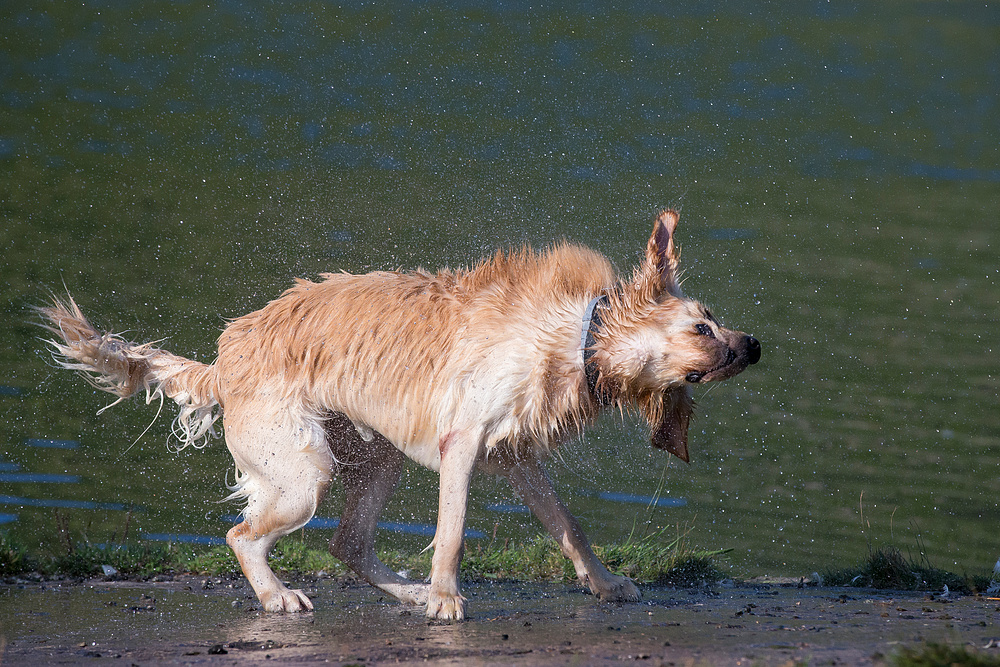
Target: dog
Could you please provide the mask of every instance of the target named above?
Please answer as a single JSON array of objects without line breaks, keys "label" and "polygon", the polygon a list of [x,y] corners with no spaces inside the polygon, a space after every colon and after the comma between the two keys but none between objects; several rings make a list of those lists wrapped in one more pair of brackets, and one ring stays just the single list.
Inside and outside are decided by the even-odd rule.
[{"label": "dog", "polygon": [[[262,309],[232,320],[220,335],[216,362],[207,365],[94,329],[70,296],[39,309],[57,363],[84,373],[93,384],[123,399],[145,389],[147,399],[168,397],[180,406],[173,431],[183,445],[206,445],[220,416],[238,476],[228,499],[244,499],[243,521],[228,531],[227,540],[265,611],[302,612],[314,607],[302,590],[289,590],[268,567],[268,554],[278,539],[307,524],[337,473],[346,491],[346,505],[328,549],[367,582],[406,603],[425,604],[428,618],[460,621],[467,613],[459,578],[468,495],[474,470],[504,476],[572,562],[580,581],[601,601],[637,602],[641,594],[630,579],[609,572],[594,553],[580,525],[557,496],[542,462],[554,448],[583,429],[606,406],[639,412],[650,425],[652,445],[689,461],[687,431],[693,408],[691,386],[731,378],[761,358],[761,345],[753,336],[724,328],[706,307],[682,294],[674,236],[679,214],[668,209],[657,216],[641,262],[630,279],[619,279],[607,258],[588,248],[563,242],[546,249],[500,252],[469,270],[322,274],[320,283],[303,279]],[[409,581],[379,562],[373,545],[377,519],[398,484],[405,457],[440,473],[439,508],[429,583]]]}]

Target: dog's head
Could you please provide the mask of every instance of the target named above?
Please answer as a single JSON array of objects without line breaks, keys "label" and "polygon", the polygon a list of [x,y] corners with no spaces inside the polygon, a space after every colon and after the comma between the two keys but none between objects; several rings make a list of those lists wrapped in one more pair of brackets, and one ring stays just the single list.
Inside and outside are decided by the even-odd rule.
[{"label": "dog's head", "polygon": [[653,445],[688,461],[687,432],[693,409],[691,385],[732,378],[760,359],[761,345],[756,339],[742,332],[724,328],[704,305],[683,295],[679,280],[679,255],[675,248],[674,235],[679,218],[674,210],[666,210],[656,218],[644,259],[629,282],[611,300],[605,320],[608,336],[605,343],[607,353],[602,364],[607,371],[607,385],[619,398],[637,404],[651,423]]}]

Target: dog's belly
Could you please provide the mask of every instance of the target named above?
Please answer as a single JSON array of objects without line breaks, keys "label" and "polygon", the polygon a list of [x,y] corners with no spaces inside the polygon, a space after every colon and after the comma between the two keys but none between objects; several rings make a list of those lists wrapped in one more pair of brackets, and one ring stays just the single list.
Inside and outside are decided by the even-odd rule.
[{"label": "dog's belly", "polygon": [[350,435],[360,438],[361,442],[353,441],[358,448],[367,449],[366,444],[371,442],[376,438],[383,438],[414,462],[433,471],[440,471],[440,439],[437,435],[436,430],[415,428],[404,419],[378,419],[378,415],[367,414],[359,410],[342,410],[343,420],[338,427],[355,431]]}]

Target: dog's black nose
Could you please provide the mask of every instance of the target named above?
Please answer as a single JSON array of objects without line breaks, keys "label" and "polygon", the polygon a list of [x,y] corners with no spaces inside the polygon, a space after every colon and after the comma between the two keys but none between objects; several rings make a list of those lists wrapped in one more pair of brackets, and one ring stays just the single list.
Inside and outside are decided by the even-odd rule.
[{"label": "dog's black nose", "polygon": [[755,364],[760,360],[761,354],[761,346],[758,340],[752,337],[748,336],[746,342],[746,347],[749,364]]}]

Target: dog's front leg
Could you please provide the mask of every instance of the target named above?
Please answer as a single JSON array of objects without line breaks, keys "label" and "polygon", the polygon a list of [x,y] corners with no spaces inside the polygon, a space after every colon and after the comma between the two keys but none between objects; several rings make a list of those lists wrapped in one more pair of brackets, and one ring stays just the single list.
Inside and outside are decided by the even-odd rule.
[{"label": "dog's front leg", "polygon": [[572,561],[579,579],[599,600],[615,602],[637,602],[642,595],[632,581],[626,577],[610,573],[593,551],[579,523],[558,496],[552,483],[540,461],[531,455],[514,460],[498,460],[500,474],[505,475],[517,492],[561,548],[564,555]]},{"label": "dog's front leg", "polygon": [[440,448],[441,455],[439,511],[431,571],[431,583],[428,595],[426,617],[444,620],[462,620],[465,616],[465,598],[461,595],[459,585],[459,573],[464,547],[464,530],[468,497],[472,475],[478,458],[479,439],[466,432],[454,432],[441,439]]}]

